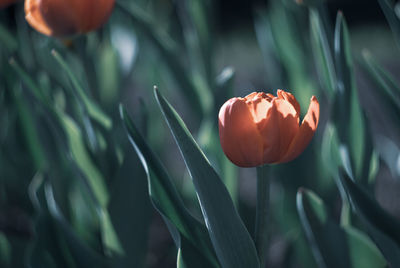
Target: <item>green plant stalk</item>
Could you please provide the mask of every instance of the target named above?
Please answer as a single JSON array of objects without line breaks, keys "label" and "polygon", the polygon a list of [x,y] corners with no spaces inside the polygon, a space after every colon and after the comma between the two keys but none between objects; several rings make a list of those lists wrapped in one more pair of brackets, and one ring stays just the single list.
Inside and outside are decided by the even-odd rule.
[{"label": "green plant stalk", "polygon": [[267,165],[256,167],[257,173],[257,194],[256,213],[255,236],[255,243],[259,258],[260,262],[260,268],[265,266],[266,257],[268,242],[268,231],[269,209],[269,199],[270,181],[268,178]]}]

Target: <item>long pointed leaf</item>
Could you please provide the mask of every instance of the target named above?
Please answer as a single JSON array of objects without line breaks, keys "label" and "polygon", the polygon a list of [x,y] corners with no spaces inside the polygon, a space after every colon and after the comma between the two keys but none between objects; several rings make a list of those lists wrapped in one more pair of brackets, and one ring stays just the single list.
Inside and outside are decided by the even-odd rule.
[{"label": "long pointed leaf", "polygon": [[125,253],[119,262],[122,267],[136,267],[140,268],[145,266],[145,260],[147,249],[148,232],[151,219],[151,210],[147,187],[146,175],[137,156],[132,148],[128,148],[122,165],[119,170],[114,183],[110,198],[108,209],[112,222]]},{"label": "long pointed leaf", "polygon": [[183,95],[185,96],[192,106],[194,111],[204,113],[211,108],[209,105],[212,100],[209,92],[202,90],[195,86],[184,66],[179,60],[182,52],[179,49],[176,44],[167,33],[160,31],[159,27],[155,26],[152,17],[144,11],[139,8],[136,3],[128,3],[120,1],[117,5],[123,12],[127,13],[138,27],[149,39],[156,47],[164,59],[176,81],[179,85]]},{"label": "long pointed leaf", "polygon": [[350,153],[352,168],[355,174],[356,178],[359,178],[362,170],[365,138],[364,132],[365,130],[361,108],[359,103],[358,96],[353,69],[353,65],[348,28],[342,13],[339,12],[336,19],[335,36],[335,47],[334,45],[337,80],[337,87],[334,108],[335,123],[338,131],[338,135],[341,143],[348,148]]},{"label": "long pointed leaf", "polygon": [[259,262],[254,244],[248,232],[234,207],[233,203],[226,188],[217,174],[195,141],[182,120],[172,107],[156,89],[155,94],[156,98],[184,159],[186,165],[194,183],[202,211],[214,248],[223,267],[259,267]]},{"label": "long pointed leaf", "polygon": [[386,263],[383,257],[377,248],[365,234],[350,226],[342,227],[335,223],[329,215],[323,201],[317,195],[310,191],[305,189],[300,189],[297,195],[297,206],[300,217],[308,239],[311,244],[313,252],[319,267],[351,267],[355,268],[359,267],[370,268],[385,267]]},{"label": "long pointed leaf", "polygon": [[324,28],[319,14],[316,9],[310,9],[310,15],[311,39],[316,62],[318,66],[318,71],[322,77],[323,83],[323,87],[327,92],[330,98],[332,97],[336,88],[336,75],[333,56],[332,57],[331,49],[328,42],[328,38]]},{"label": "long pointed leaf", "polygon": [[400,20],[398,16],[395,11],[394,1],[390,0],[378,0],[378,2],[381,8],[384,13],[397,42],[398,45],[400,45]]},{"label": "long pointed leaf", "polygon": [[105,128],[110,129],[112,126],[112,122],[110,118],[101,110],[99,106],[90,99],[87,95],[74,74],[65,61],[57,51],[53,50],[52,54],[57,61],[64,70],[68,76],[72,83],[77,93],[82,100],[90,116],[99,123],[103,125]]},{"label": "long pointed leaf", "polygon": [[185,238],[192,243],[193,246],[199,249],[214,267],[218,267],[218,265],[211,247],[211,243],[209,239],[206,227],[191,215],[183,203],[169,175],[164,167],[157,157],[148,146],[132,121],[124,108],[120,105],[120,114],[127,132],[129,138],[139,157],[146,172],[149,186],[150,197],[154,207],[171,223],[172,223]]},{"label": "long pointed leaf", "polygon": [[343,174],[339,176],[339,178],[350,200],[354,210],[364,223],[368,229],[371,236],[380,249],[382,253],[392,267],[400,267],[400,222],[392,216],[383,210],[376,201],[372,199],[369,195],[356,184],[347,175]]},{"label": "long pointed leaf", "polygon": [[363,66],[369,74],[371,78],[378,87],[379,91],[379,95],[383,97],[385,102],[390,105],[391,109],[397,116],[397,119],[400,115],[400,88],[392,76],[386,71],[378,64],[370,53],[365,49],[362,54],[363,58]]},{"label": "long pointed leaf", "polygon": [[345,243],[345,239],[338,226],[330,222],[322,200],[313,193],[304,189],[300,189],[297,195],[297,207],[303,227],[304,228],[308,239],[311,245],[315,260],[316,260],[318,267],[335,267],[336,265],[340,267],[350,267],[347,245]]}]

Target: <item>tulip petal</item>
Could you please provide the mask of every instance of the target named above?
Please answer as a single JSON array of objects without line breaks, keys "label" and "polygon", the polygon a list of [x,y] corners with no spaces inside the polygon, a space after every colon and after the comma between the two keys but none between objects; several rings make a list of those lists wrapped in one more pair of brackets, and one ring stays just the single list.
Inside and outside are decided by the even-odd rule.
[{"label": "tulip petal", "polygon": [[311,99],[309,107],[306,115],[296,135],[291,143],[289,148],[285,155],[277,162],[288,162],[292,160],[297,157],[301,153],[302,153],[307,146],[311,140],[317,128],[319,120],[319,105],[318,101],[314,95]]},{"label": "tulip petal", "polygon": [[64,36],[71,35],[77,32],[77,19],[80,14],[75,13],[74,2],[64,1],[66,0],[26,0],[25,4],[26,20],[38,31],[44,34],[52,36]]},{"label": "tulip petal", "polygon": [[[78,14],[80,14],[79,21],[80,19],[79,28],[79,32],[84,33],[94,30],[102,25],[108,18],[110,16],[114,6],[115,0],[97,0],[95,4],[91,1],[87,1],[83,3],[82,0],[73,0],[77,2],[77,9],[79,9]],[[94,11],[93,5],[96,5],[97,8]]]},{"label": "tulip petal", "polygon": [[300,116],[300,106],[295,97],[291,93],[283,91],[284,90],[279,89],[278,88],[277,93],[278,98],[283,99],[287,101],[292,104],[297,113],[298,116]]},{"label": "tulip petal", "polygon": [[52,35],[52,31],[50,27],[47,24],[40,11],[40,0],[26,0],[24,8],[25,8],[25,17],[29,24],[35,29],[39,32],[46,35]]},{"label": "tulip petal", "polygon": [[115,0],[33,0],[25,0],[25,9],[26,19],[33,28],[46,35],[59,37],[72,35],[81,33],[85,33],[95,29],[102,25],[108,18],[112,12]]},{"label": "tulip petal", "polygon": [[272,105],[270,102],[261,95],[260,95],[248,101],[246,96],[246,104],[248,105],[250,113],[252,114],[253,120],[256,124],[262,121],[267,117],[268,111]]},{"label": "tulip petal", "polygon": [[271,105],[265,120],[257,124],[261,136],[264,144],[263,163],[274,163],[278,161],[287,150],[298,131],[299,127],[296,111],[290,103],[283,99],[276,98],[272,100]]},{"label": "tulip petal", "polygon": [[228,158],[235,164],[242,167],[254,167],[262,164],[263,142],[256,125],[245,101],[243,98],[232,98],[221,107],[219,114],[219,132],[222,149]]},{"label": "tulip petal", "polygon": [[249,100],[250,100],[258,96],[260,94],[257,92],[253,92],[244,97],[244,99]]}]

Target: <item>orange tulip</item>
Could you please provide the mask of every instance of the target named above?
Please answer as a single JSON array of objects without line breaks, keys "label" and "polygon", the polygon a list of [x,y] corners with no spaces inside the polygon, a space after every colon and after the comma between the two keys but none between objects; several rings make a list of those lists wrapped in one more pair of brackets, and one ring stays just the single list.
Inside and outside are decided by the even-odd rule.
[{"label": "orange tulip", "polygon": [[115,0],[25,0],[25,11],[26,19],[31,26],[41,33],[50,36],[62,37],[85,33],[96,29],[102,25],[109,17],[114,7]]},{"label": "orange tulip", "polygon": [[303,120],[299,126],[300,106],[293,95],[282,90],[277,90],[277,98],[271,94],[261,93],[254,92],[243,98],[233,98],[227,101],[221,108],[219,114],[219,134],[222,148],[227,157],[235,164],[242,167],[253,167],[273,163],[282,163],[290,161],[296,158],[307,146],[311,140],[317,127],[319,119],[319,104],[315,96],[312,97],[307,113]]},{"label": "orange tulip", "polygon": [[18,0],[0,0],[0,8],[3,8],[17,1]]}]

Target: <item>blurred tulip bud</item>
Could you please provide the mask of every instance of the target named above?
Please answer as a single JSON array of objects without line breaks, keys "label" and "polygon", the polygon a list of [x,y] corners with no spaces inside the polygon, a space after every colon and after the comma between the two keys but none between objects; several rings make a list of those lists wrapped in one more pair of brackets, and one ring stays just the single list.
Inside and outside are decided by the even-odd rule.
[{"label": "blurred tulip bud", "polygon": [[39,32],[49,36],[64,37],[88,32],[96,29],[102,25],[109,18],[114,6],[115,0],[25,0],[25,13],[26,19],[31,26]]},{"label": "blurred tulip bud", "polygon": [[242,167],[253,167],[265,164],[289,162],[294,159],[303,152],[311,140],[317,127],[319,119],[319,104],[315,96],[312,97],[307,113],[301,125],[299,125],[300,110],[300,106],[293,95],[282,90],[278,90],[276,97],[271,94],[261,93],[254,92],[243,98],[233,98],[227,101],[221,108],[219,114],[219,132],[222,149],[228,158],[235,164]]},{"label": "blurred tulip bud", "polygon": [[0,0],[0,9],[3,8],[4,8],[13,3],[17,2],[17,0]]}]

